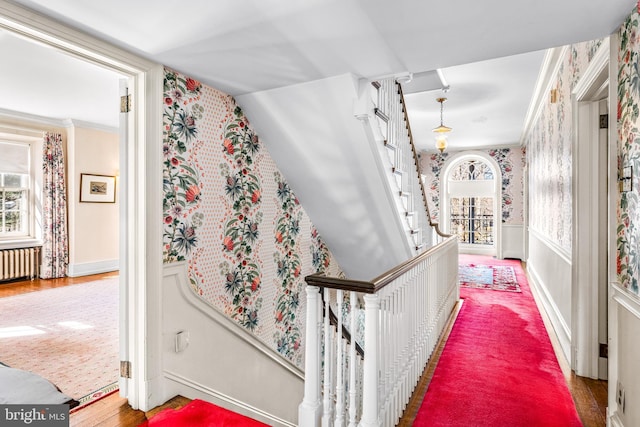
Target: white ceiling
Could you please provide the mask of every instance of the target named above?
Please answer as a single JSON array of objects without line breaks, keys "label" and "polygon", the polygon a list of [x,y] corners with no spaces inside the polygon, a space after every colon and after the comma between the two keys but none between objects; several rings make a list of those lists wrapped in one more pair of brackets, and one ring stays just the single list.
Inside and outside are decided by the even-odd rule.
[{"label": "white ceiling", "polygon": [[[166,0],[113,0],[109,2],[82,2],[70,0],[18,0],[16,2],[157,62],[186,73],[234,96],[347,73],[368,79],[411,72],[415,75],[441,68],[451,88],[444,109],[444,123],[454,128],[450,147],[474,147],[517,143],[542,59],[542,49],[603,37],[613,32],[634,7],[636,0],[540,0],[534,3],[503,0],[412,1],[408,0],[306,0],[302,2],[275,0],[219,1],[195,0],[185,3]],[[118,115],[112,115],[111,103],[116,103],[117,75],[75,60],[40,46],[31,46],[0,32],[0,50],[12,60],[0,63],[0,108],[53,117],[70,118],[116,126]],[[433,91],[406,95],[413,132],[421,149],[432,149],[431,129],[439,123],[439,106],[434,99],[441,93]]]}]

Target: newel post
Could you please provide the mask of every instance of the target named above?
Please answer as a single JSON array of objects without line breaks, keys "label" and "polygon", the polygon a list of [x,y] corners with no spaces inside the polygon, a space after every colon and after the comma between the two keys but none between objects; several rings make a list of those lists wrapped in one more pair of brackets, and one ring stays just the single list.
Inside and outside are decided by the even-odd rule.
[{"label": "newel post", "polygon": [[320,340],[319,327],[319,288],[316,286],[306,286],[307,299],[305,353],[305,372],[304,395],[303,400],[299,406],[299,414],[298,425],[301,427],[314,427],[319,426],[321,415],[320,382],[320,349],[319,344]]},{"label": "newel post", "polygon": [[364,295],[365,309],[365,334],[364,351],[365,355],[363,369],[363,406],[362,417],[359,426],[364,427],[380,427],[381,423],[378,417],[379,410],[378,405],[379,398],[378,387],[379,370],[378,355],[379,317],[380,303],[378,294],[368,294]]}]

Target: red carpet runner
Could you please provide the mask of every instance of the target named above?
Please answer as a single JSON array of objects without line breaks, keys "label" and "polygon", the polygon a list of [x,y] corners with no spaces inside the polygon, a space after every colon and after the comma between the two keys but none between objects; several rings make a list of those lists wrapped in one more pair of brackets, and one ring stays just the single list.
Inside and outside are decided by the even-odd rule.
[{"label": "red carpet runner", "polygon": [[454,426],[565,427],[582,426],[570,393],[519,261],[501,260],[485,257],[460,255],[460,264],[471,263],[490,265],[513,265],[522,293],[462,288],[461,293],[464,303],[437,365],[435,372],[413,426]]},{"label": "red carpet runner", "polygon": [[179,410],[169,409],[165,409],[154,416],[149,420],[142,423],[137,427],[218,427],[267,426],[267,425],[247,417],[198,399],[195,399]]}]

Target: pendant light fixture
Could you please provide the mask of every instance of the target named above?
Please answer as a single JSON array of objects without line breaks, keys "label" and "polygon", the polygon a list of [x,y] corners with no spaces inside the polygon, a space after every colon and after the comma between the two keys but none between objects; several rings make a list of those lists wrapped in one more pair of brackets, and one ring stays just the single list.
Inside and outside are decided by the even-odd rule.
[{"label": "pendant light fixture", "polygon": [[435,100],[440,103],[440,125],[432,130],[437,135],[435,136],[436,142],[436,148],[442,153],[446,149],[447,145],[447,134],[452,131],[452,128],[448,127],[443,124],[443,104],[448,99],[444,97],[440,97]]}]

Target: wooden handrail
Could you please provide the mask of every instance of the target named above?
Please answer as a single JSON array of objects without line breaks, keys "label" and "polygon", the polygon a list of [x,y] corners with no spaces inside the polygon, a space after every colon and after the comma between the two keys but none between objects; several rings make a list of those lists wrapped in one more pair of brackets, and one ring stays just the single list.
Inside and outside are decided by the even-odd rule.
[{"label": "wooden handrail", "polygon": [[439,223],[433,222],[430,213],[423,181],[421,177],[422,175],[419,161],[412,134],[410,123],[408,117],[405,101],[400,83],[396,82],[401,101],[403,105],[403,112],[407,129],[408,130],[409,140],[412,150],[418,176],[420,187],[422,191],[423,200],[430,226],[434,227],[435,231],[439,236],[447,238],[451,236],[451,235],[442,232],[439,227]]},{"label": "wooden handrail", "polygon": [[370,281],[353,280],[334,277],[328,277],[321,273],[312,274],[305,277],[305,281],[309,285],[349,291],[353,291],[368,294],[372,294],[378,292],[398,277],[410,270],[424,259],[432,255],[432,253],[438,250],[444,246],[456,241],[458,237],[449,235],[440,244],[436,245],[393,268],[375,278]]}]

